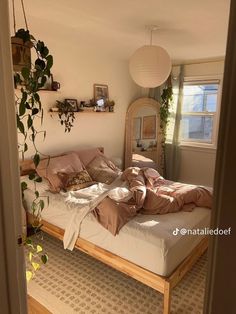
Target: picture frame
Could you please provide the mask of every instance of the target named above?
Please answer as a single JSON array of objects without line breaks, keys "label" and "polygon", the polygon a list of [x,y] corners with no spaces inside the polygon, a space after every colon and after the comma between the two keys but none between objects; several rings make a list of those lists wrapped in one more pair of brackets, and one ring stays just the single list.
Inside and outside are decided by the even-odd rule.
[{"label": "picture frame", "polygon": [[141,138],[141,132],[142,118],[140,117],[137,117],[133,118],[133,126],[132,139],[135,140],[140,140]]},{"label": "picture frame", "polygon": [[70,110],[72,111],[76,111],[74,112],[78,111],[78,106],[77,99],[65,99],[65,103],[69,105],[70,106]]},{"label": "picture frame", "polygon": [[151,115],[153,116],[145,116],[143,117],[142,134],[142,139],[156,139],[156,115]]},{"label": "picture frame", "polygon": [[104,105],[109,99],[108,85],[102,84],[94,84],[94,100],[96,104],[97,102],[98,101],[102,99],[104,100]]}]

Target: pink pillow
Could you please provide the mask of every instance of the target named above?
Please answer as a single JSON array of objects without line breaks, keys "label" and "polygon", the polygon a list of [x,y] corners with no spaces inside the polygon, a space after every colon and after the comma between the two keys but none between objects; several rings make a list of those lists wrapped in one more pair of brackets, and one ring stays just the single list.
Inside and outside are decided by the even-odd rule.
[{"label": "pink pillow", "polygon": [[50,184],[50,191],[53,192],[59,192],[63,185],[61,180],[56,173],[61,172],[68,173],[75,172],[79,172],[85,169],[79,158],[75,153],[69,153],[71,154],[55,157],[50,159],[50,160],[47,159],[41,160],[36,170],[39,176],[40,176],[48,180]]},{"label": "pink pillow", "polygon": [[100,156],[104,156],[102,152],[97,148],[90,148],[92,149],[88,149],[76,151],[74,152],[80,159],[84,165],[86,167],[95,157]]},{"label": "pink pillow", "polygon": [[111,184],[119,175],[120,170],[107,158],[104,156],[97,156],[85,167],[92,178],[92,179],[98,182],[106,183],[107,184]]}]

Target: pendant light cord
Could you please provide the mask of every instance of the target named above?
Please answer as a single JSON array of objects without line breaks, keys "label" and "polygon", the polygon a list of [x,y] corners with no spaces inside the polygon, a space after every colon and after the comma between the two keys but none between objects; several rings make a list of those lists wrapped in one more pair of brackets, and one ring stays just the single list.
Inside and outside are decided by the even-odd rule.
[{"label": "pendant light cord", "polygon": [[[16,1],[12,0],[13,16],[13,21],[14,33],[16,33],[16,22],[15,7],[15,2]],[[24,5],[24,1],[22,0],[21,0],[21,4],[24,17],[25,24],[26,28],[27,31],[28,29],[28,25],[26,17],[25,9]]]}]

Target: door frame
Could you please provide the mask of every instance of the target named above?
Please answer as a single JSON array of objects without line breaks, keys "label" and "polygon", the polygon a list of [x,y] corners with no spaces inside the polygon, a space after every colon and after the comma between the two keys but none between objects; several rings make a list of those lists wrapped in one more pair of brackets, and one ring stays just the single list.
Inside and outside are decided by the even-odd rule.
[{"label": "door frame", "polygon": [[235,273],[236,257],[235,249],[236,245],[236,220],[235,189],[236,167],[235,163],[236,157],[236,147],[235,143],[236,133],[236,105],[235,101],[236,63],[236,43],[235,39],[236,25],[236,1],[231,1],[228,35],[225,64],[220,119],[216,161],[214,185],[214,201],[212,213],[211,229],[215,228],[226,229],[231,228],[231,234],[228,236],[215,236],[210,238],[208,262],[208,266],[207,281],[205,293],[205,303],[204,314],[236,313],[235,290],[235,285],[236,277]]},{"label": "door frame", "polygon": [[0,32],[0,100],[0,124],[1,128],[0,137],[0,257],[0,280],[1,302],[1,313],[27,313],[26,291],[25,268],[24,250],[23,246],[18,245],[18,238],[22,235],[21,210],[21,198],[19,169],[18,152],[17,131],[16,127],[13,76],[10,39],[9,8],[8,0],[0,0],[0,19],[1,23]]}]

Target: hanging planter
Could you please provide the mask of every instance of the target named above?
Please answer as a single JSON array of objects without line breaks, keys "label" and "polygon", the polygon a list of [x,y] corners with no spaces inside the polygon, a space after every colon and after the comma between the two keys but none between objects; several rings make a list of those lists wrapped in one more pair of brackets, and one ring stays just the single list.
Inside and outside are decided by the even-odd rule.
[{"label": "hanging planter", "polygon": [[26,36],[28,31],[24,31],[22,28],[15,33],[15,36],[11,37],[12,54],[13,68],[14,72],[21,72],[21,70],[25,67],[30,68],[31,66],[31,49],[33,46],[32,42],[30,40],[30,35]]},{"label": "hanging planter", "polygon": [[[23,0],[21,0],[22,8],[24,16],[26,29],[22,28],[16,31],[16,24],[14,4],[13,0],[13,9],[14,31],[15,35],[11,38],[12,44],[12,51],[14,74],[14,79],[15,87],[21,86],[15,94],[15,101],[17,130],[20,135],[18,139],[18,152],[22,155],[23,160],[25,152],[28,151],[28,146],[30,143],[34,151],[32,159],[36,170],[39,164],[41,154],[36,144],[38,136],[45,138],[46,132],[38,129],[38,122],[43,121],[43,110],[41,100],[38,91],[43,88],[46,82],[51,76],[51,70],[53,63],[53,58],[44,42],[36,39],[29,32],[25,13]],[[32,199],[31,208],[34,218],[34,226],[36,230],[40,229],[41,213],[48,201],[48,197],[41,195],[37,188],[37,183],[42,182],[42,178],[34,172],[30,172],[28,177],[34,184],[34,198]],[[48,259],[47,255],[43,253],[41,245],[33,245],[32,239],[26,238],[22,243],[28,247],[29,253],[29,261],[31,265],[26,272],[27,281],[31,279],[41,264],[45,264]],[[24,201],[24,192],[27,188],[27,183],[23,180],[21,183],[22,198]],[[31,64],[31,48],[33,48],[36,54],[36,59]]]}]

